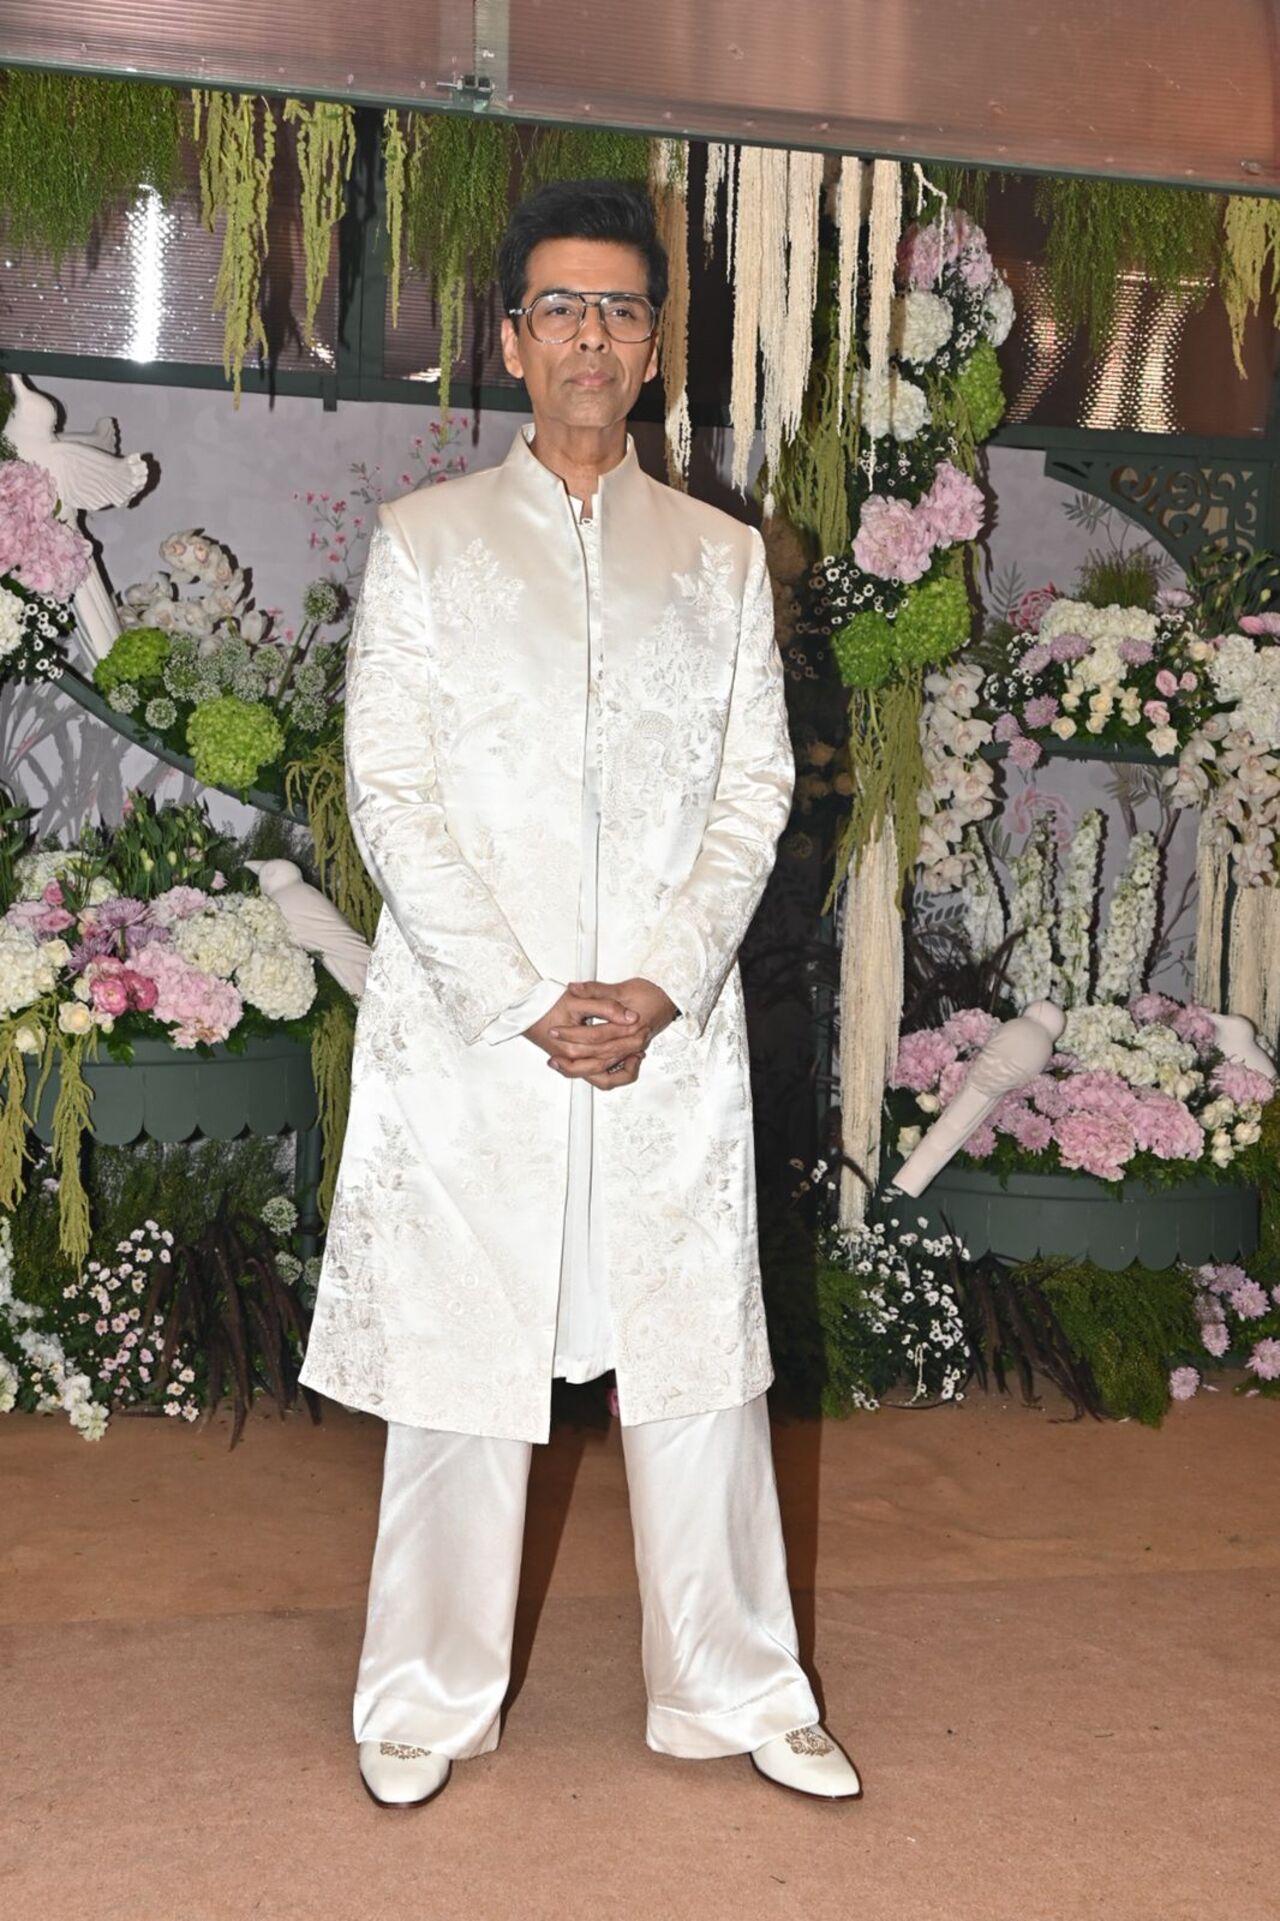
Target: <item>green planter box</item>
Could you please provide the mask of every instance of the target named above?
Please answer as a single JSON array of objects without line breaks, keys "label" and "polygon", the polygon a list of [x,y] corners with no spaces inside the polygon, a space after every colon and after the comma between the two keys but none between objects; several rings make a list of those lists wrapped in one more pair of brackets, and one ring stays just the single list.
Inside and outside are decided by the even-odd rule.
[{"label": "green planter box", "polygon": [[[97,1061],[86,1060],[83,1073],[92,1091],[86,1144],[124,1145],[143,1135],[162,1142],[184,1141],[196,1135],[230,1141],[247,1130],[258,1135],[277,1135],[292,1129],[296,1136],[296,1196],[304,1256],[317,1252],[320,1223],[317,1202],[322,1147],[318,1105],[308,1045],[286,1036],[249,1038],[242,1054],[217,1043],[209,1059],[156,1038],[135,1041],[132,1063],[117,1062],[102,1052]],[[29,1123],[42,1141],[51,1143],[60,1072],[56,1055],[37,1110],[31,1108],[37,1078],[34,1063],[28,1062],[26,1108]]]},{"label": "green planter box", "polygon": [[1199,1179],[1156,1190],[1139,1181],[1125,1183],[1121,1200],[1093,1177],[1070,1174],[1012,1174],[1004,1186],[993,1173],[953,1167],[946,1168],[918,1200],[900,1211],[926,1217],[934,1231],[947,1226],[959,1236],[974,1257],[988,1253],[1019,1262],[1040,1256],[1086,1259],[1109,1271],[1120,1271],[1135,1261],[1154,1269],[1181,1261],[1191,1265],[1247,1259],[1258,1248],[1260,1209],[1257,1189]]}]

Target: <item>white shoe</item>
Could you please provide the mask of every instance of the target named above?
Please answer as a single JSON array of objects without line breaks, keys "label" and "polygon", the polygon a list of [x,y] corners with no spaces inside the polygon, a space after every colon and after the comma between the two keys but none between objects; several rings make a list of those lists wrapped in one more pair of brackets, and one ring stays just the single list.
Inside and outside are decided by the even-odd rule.
[{"label": "white shoe", "polygon": [[440,1792],[449,1780],[452,1764],[450,1757],[425,1748],[397,1742],[363,1740],[358,1743],[358,1765],[363,1784],[373,1800],[381,1806],[398,1808],[419,1807]]},{"label": "white shoe", "polygon": [[752,1752],[750,1758],[757,1770],[778,1785],[818,1797],[832,1799],[861,1798],[862,1786],[856,1768],[823,1726],[819,1723],[772,1738]]}]

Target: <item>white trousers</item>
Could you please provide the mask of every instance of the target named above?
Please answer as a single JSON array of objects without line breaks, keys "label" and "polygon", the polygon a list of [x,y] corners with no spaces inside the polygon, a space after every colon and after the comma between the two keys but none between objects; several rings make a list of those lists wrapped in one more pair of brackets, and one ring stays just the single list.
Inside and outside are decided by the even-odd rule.
[{"label": "white trousers", "polygon": [[[745,1753],[778,1734],[819,1722],[818,1705],[801,1665],[785,1562],[766,1398],[763,1392],[742,1407],[621,1427],[642,1611],[642,1664],[647,1696],[646,1742],[653,1750],[690,1758]],[[355,1737],[413,1743],[459,1759],[490,1752],[498,1745],[502,1704],[508,1688],[532,1444],[388,1422],[379,1518],[353,1712]]]}]

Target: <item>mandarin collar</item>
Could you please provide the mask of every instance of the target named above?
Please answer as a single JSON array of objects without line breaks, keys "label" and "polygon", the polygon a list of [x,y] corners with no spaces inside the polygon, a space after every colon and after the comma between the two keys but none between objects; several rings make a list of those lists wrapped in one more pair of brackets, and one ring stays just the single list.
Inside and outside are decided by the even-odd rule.
[{"label": "mandarin collar", "polygon": [[[542,490],[547,496],[570,497],[566,482],[532,452],[530,443],[536,431],[536,423],[522,423],[514,436],[502,465],[508,477],[525,487]],[[627,431],[626,450],[621,461],[599,476],[594,502],[593,517],[608,503],[622,502],[643,477],[632,433]]]}]

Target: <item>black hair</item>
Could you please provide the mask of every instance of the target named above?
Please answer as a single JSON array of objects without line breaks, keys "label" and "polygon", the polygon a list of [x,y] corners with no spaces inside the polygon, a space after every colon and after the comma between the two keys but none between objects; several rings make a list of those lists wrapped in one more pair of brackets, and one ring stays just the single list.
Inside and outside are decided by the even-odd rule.
[{"label": "black hair", "polygon": [[569,238],[617,242],[635,247],[646,260],[648,297],[658,310],[668,293],[668,256],[658,236],[652,202],[644,182],[621,179],[593,178],[545,183],[515,206],[497,252],[496,265],[504,311],[524,305],[529,255],[542,240]]}]

